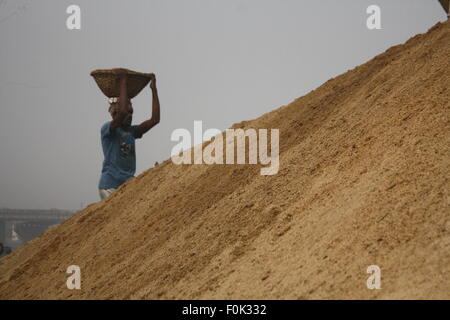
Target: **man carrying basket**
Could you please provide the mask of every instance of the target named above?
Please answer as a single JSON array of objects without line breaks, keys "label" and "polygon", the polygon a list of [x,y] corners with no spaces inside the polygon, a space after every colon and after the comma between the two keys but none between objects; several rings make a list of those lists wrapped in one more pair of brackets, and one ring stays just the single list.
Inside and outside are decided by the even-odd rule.
[{"label": "man carrying basket", "polygon": [[160,107],[156,84],[156,79],[154,74],[150,81],[150,87],[152,91],[152,117],[138,125],[131,125],[133,112],[131,101],[128,94],[127,83],[128,71],[125,69],[114,69],[113,72],[118,78],[119,84],[119,97],[113,97],[109,99],[110,105],[108,110],[113,120],[105,123],[101,129],[101,140],[104,157],[99,185],[98,184],[100,198],[103,199],[107,197],[122,184],[134,176],[136,170],[135,139],[139,139],[160,121]]}]

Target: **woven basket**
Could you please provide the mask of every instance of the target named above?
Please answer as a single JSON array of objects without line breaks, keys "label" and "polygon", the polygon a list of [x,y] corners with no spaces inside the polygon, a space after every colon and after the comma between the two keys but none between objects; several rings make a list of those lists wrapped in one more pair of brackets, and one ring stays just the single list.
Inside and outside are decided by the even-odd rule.
[{"label": "woven basket", "polygon": [[[109,70],[98,70],[92,71],[90,75],[93,76],[97,84],[100,89],[108,98],[115,97],[119,97],[120,93],[119,78],[114,72],[114,68]],[[124,69],[127,70],[127,86],[128,98],[131,99],[138,95],[141,91],[149,82],[155,75],[152,73],[143,73],[137,72],[130,70]]]}]

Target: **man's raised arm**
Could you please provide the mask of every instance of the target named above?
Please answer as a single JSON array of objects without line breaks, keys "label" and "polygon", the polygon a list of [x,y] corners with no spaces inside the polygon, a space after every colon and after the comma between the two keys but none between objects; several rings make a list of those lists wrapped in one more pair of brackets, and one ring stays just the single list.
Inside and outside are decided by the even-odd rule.
[{"label": "man's raised arm", "polygon": [[139,130],[142,135],[149,131],[150,129],[160,122],[160,106],[157,89],[156,84],[156,79],[154,76],[150,83],[150,87],[152,90],[152,118],[143,122],[139,125]]},{"label": "man's raised arm", "polygon": [[128,113],[128,103],[127,80],[127,74],[126,70],[122,69],[117,69],[113,72],[119,77],[120,84],[119,103],[119,109],[117,113],[113,119],[110,126],[110,130],[113,130],[122,126],[123,121]]}]

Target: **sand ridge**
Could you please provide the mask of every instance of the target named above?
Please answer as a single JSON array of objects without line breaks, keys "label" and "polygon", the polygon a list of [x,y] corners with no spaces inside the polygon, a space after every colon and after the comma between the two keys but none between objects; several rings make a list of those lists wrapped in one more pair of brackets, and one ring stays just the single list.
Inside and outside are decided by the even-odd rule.
[{"label": "sand ridge", "polygon": [[[169,160],[127,182],[111,198],[91,205],[75,216],[40,236],[0,261],[0,299],[244,299],[359,299],[450,298],[449,274],[450,270],[450,98],[450,23],[438,23],[425,34],[416,36],[402,45],[393,47],[370,61],[331,80],[304,96],[257,119],[236,124],[233,128],[280,128],[280,171],[274,176],[260,176],[258,165],[175,165]],[[65,269],[72,264],[80,265],[82,272],[82,290],[67,290]],[[382,290],[368,290],[366,268],[374,263],[382,269]]]}]

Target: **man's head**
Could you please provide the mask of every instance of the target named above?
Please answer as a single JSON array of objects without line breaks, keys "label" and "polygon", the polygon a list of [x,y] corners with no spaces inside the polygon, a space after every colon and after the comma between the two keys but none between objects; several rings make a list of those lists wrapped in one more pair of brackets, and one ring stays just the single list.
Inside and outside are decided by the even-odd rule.
[{"label": "man's head", "polygon": [[[128,99],[127,104],[127,113],[122,122],[122,126],[130,126],[132,122],[132,117],[133,111],[132,104],[130,99]],[[111,98],[110,101],[110,105],[108,110],[114,120],[116,118],[119,112],[119,103],[118,98]]]}]

